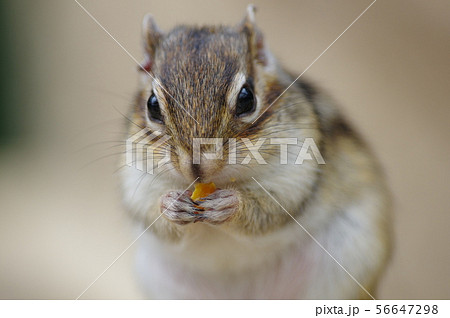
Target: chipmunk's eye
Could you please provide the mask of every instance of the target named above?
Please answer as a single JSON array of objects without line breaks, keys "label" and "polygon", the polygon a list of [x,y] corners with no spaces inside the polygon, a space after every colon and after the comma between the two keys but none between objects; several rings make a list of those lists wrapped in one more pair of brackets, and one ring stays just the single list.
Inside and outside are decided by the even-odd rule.
[{"label": "chipmunk's eye", "polygon": [[148,100],[147,103],[149,114],[150,119],[154,121],[159,123],[163,123],[163,117],[161,113],[161,109],[160,108],[159,103],[154,93],[152,93],[152,94]]},{"label": "chipmunk's eye", "polygon": [[245,84],[241,89],[237,98],[236,109],[236,116],[240,117],[243,116],[247,115],[251,113],[255,110],[256,106],[255,99],[253,92],[249,85]]}]

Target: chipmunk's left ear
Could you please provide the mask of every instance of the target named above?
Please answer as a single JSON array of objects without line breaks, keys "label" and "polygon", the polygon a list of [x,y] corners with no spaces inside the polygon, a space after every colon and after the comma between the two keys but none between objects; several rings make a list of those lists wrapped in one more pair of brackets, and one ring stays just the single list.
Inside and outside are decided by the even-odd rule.
[{"label": "chipmunk's left ear", "polygon": [[156,49],[157,49],[164,33],[160,30],[151,14],[146,14],[143,21],[142,32],[143,37],[144,59],[143,63],[141,65],[140,70],[150,72],[154,61]]},{"label": "chipmunk's left ear", "polygon": [[249,50],[252,55],[253,59],[264,66],[266,66],[268,62],[268,58],[266,50],[263,36],[261,32],[257,27],[255,21],[255,17],[256,7],[252,4],[248,5],[246,14],[244,18],[238,26],[240,32],[242,32],[246,34],[248,40]]}]

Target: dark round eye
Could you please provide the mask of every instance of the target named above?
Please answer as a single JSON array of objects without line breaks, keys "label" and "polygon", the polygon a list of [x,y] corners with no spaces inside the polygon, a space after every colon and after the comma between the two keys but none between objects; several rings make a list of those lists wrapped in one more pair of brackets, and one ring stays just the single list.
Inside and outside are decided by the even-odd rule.
[{"label": "dark round eye", "polygon": [[163,117],[161,113],[161,109],[160,108],[159,103],[154,93],[152,93],[152,94],[148,100],[147,103],[149,114],[150,119],[156,122],[163,123]]},{"label": "dark round eye", "polygon": [[238,117],[247,115],[251,113],[255,110],[256,106],[256,101],[252,90],[249,85],[244,85],[241,89],[237,98],[236,109],[236,116],[239,116]]}]

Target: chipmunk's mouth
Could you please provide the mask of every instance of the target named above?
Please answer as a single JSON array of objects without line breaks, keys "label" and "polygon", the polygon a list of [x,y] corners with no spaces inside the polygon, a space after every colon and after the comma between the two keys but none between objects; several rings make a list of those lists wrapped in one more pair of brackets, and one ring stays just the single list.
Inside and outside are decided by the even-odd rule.
[{"label": "chipmunk's mouth", "polygon": [[213,174],[206,176],[201,176],[203,177],[197,181],[203,183],[208,183],[212,182],[216,184],[217,187],[223,189],[233,187],[246,177],[245,176],[237,167],[225,165],[218,170]]},{"label": "chipmunk's mouth", "polygon": [[203,154],[200,156],[200,160],[194,161],[192,155],[187,151],[179,149],[176,153],[177,155],[172,158],[172,163],[174,168],[174,172],[178,178],[182,178],[183,182],[187,182],[191,183],[194,179],[198,183],[208,183],[213,182],[220,188],[227,188],[234,187],[241,182],[250,178],[249,171],[254,171],[242,167],[242,165],[236,164],[229,164],[228,160],[220,159],[211,159]]}]

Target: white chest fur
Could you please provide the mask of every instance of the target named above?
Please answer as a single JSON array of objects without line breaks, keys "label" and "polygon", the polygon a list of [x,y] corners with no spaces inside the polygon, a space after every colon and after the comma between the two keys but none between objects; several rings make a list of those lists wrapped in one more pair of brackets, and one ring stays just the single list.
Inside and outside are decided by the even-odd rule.
[{"label": "white chest fur", "polygon": [[298,298],[309,276],[310,268],[313,262],[304,255],[312,255],[306,251],[312,247],[308,244],[301,244],[293,242],[296,236],[301,242],[302,233],[300,228],[292,228],[291,233],[281,237],[278,232],[277,237],[254,240],[232,237],[205,224],[194,224],[191,231],[181,244],[175,246],[160,241],[151,235],[147,235],[142,240],[138,254],[138,269],[142,282],[150,297],[158,298],[205,299],[233,299]]},{"label": "white chest fur", "polygon": [[[363,291],[354,280],[315,242],[294,222],[274,235],[252,240],[233,237],[205,224],[194,224],[181,243],[174,245],[160,241],[149,233],[141,238],[137,264],[140,280],[149,297],[167,299],[245,299],[356,298]],[[368,230],[363,226],[350,228],[337,216],[336,222],[331,222],[318,233],[314,233],[315,238],[331,249],[331,253],[345,268],[364,284],[364,268],[376,265],[378,250],[370,240],[360,240],[361,233]],[[361,206],[355,206],[347,212],[360,211]],[[373,253],[370,258],[366,253]],[[359,243],[353,242],[355,238]]]}]

